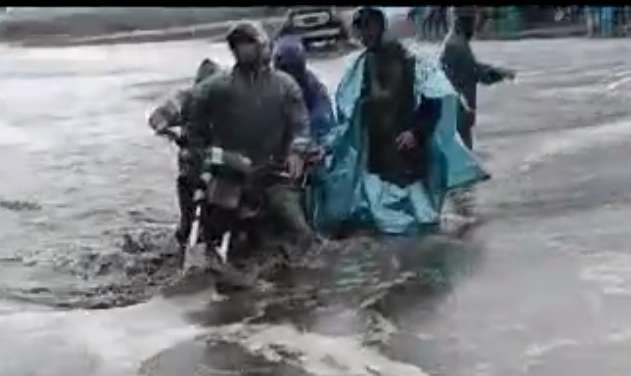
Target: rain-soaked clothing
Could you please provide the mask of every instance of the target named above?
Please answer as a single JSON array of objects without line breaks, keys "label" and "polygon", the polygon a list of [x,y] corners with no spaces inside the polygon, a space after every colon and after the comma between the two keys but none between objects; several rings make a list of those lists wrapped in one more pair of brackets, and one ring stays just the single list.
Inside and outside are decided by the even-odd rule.
[{"label": "rain-soaked clothing", "polygon": [[[454,188],[470,185],[489,177],[472,154],[461,142],[456,133],[457,115],[457,95],[437,62],[417,55],[395,42],[388,46],[381,46],[390,53],[364,51],[351,63],[338,86],[335,98],[338,125],[332,133],[330,148],[332,152],[326,161],[326,166],[316,179],[318,188],[313,216],[316,227],[325,232],[336,232],[342,228],[369,229],[391,234],[419,233],[429,226],[438,224],[446,192]],[[384,149],[401,130],[411,126],[428,141],[413,153],[428,153],[425,177],[396,183],[380,172],[387,173],[371,163],[386,163],[404,171],[415,168],[402,156],[395,157],[396,151],[389,149],[386,153],[392,161],[376,162],[372,154]],[[413,85],[405,86],[406,79],[402,78],[397,86],[385,88],[398,95],[394,98],[372,96],[370,86],[385,81],[375,77],[384,74],[408,76]],[[383,65],[384,60],[405,57],[403,66],[407,69],[397,71],[396,66]],[[381,115],[365,104],[373,102],[383,110],[391,109]],[[375,140],[381,132],[385,135],[380,144]],[[435,123],[435,131],[424,127]],[[439,112],[431,103],[440,104]],[[416,165],[416,169],[423,170],[422,165]],[[427,113],[424,120],[420,111]]]},{"label": "rain-soaked clothing", "polygon": [[[202,150],[210,144],[208,135],[193,133],[189,124],[190,110],[192,95],[192,87],[176,91],[155,109],[154,113],[160,112],[163,120],[162,128],[180,127],[182,137],[185,141],[185,145],[180,148],[178,155],[178,176],[176,181],[178,202],[180,209],[180,218],[175,237],[181,244],[185,242],[192,224],[194,208],[193,195],[195,190],[202,185],[199,176],[201,172],[202,156]],[[194,81],[195,85],[216,72],[221,68],[210,59],[204,59],[198,68]],[[149,124],[154,128],[158,124]]]},{"label": "rain-soaked clothing", "polygon": [[307,66],[306,61],[306,53],[302,42],[299,37],[287,36],[278,40],[275,46],[273,56],[275,68],[279,69],[291,75],[301,88],[305,103],[309,112],[311,137],[319,144],[333,127],[335,123],[333,108],[327,88]]},{"label": "rain-soaked clothing", "polygon": [[[366,121],[368,141],[368,171],[377,175],[382,179],[403,187],[423,177],[427,160],[426,149],[426,136],[432,133],[440,113],[440,100],[423,97],[417,109],[414,97],[414,59],[398,41],[386,41],[378,48],[366,52],[366,60],[361,97],[362,101],[360,110]],[[404,151],[399,150],[395,140],[399,134],[410,129],[415,135],[420,147]]]},{"label": "rain-soaked clothing", "polygon": [[489,85],[502,81],[507,76],[504,69],[479,62],[473,53],[470,44],[470,39],[465,33],[461,24],[466,18],[475,17],[475,11],[469,7],[458,7],[458,10],[450,9],[451,23],[450,30],[444,41],[440,57],[443,69],[453,86],[466,102],[466,106],[461,103],[458,108],[459,113],[458,130],[463,141],[471,149],[473,145],[472,129],[475,124],[475,119],[477,104],[477,87],[478,83]]},{"label": "rain-soaked clothing", "polygon": [[[299,86],[288,74],[271,68],[270,63],[269,42],[266,34],[259,25],[252,23],[240,23],[229,32],[229,36],[235,33],[241,33],[250,37],[258,43],[260,49],[259,64],[247,69],[237,64],[229,71],[216,74],[198,84],[193,91],[191,111],[191,124],[196,131],[202,133],[209,130],[212,123],[211,139],[213,145],[245,154],[256,164],[263,164],[271,161],[284,162],[291,152],[301,153],[306,151],[310,144],[309,127],[309,115]],[[285,226],[301,237],[312,236],[303,214],[287,208],[299,206],[296,195],[286,193],[286,200],[278,200],[270,199],[270,210],[280,216]]]}]

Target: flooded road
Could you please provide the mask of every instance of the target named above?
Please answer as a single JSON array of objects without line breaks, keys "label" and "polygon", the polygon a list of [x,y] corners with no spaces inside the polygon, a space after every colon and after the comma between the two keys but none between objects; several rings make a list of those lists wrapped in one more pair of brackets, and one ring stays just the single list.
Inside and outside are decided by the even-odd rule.
[{"label": "flooded road", "polygon": [[[2,47],[0,109],[0,242],[0,375],[451,375],[628,375],[631,370],[631,252],[627,224],[631,179],[625,164],[631,142],[631,64],[628,59],[631,48],[625,40],[549,40],[476,43],[479,60],[509,65],[519,71],[518,83],[480,89],[477,146],[494,179],[476,188],[477,212],[482,224],[466,231],[433,235],[418,241],[393,241],[378,245],[361,239],[313,258],[304,267],[280,275],[273,286],[240,293],[223,302],[212,302],[204,289],[192,295],[157,296],[141,304],[112,303],[116,308],[86,311],[84,301],[114,292],[102,286],[125,288],[132,283],[130,269],[151,263],[152,252],[125,251],[124,234],[149,233],[157,244],[167,243],[177,217],[174,182],[176,149],[152,134],[143,119],[152,102],[169,90],[188,85],[200,59],[210,56],[230,64],[226,48],[199,41],[47,49]],[[335,86],[347,57],[314,60],[312,65],[330,87]]]}]

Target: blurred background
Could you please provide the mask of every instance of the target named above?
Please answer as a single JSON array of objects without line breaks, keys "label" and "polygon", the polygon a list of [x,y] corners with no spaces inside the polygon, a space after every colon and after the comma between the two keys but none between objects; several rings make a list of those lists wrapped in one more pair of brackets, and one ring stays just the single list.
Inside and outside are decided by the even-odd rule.
[{"label": "blurred background", "polygon": [[[193,8],[127,7],[3,7],[0,13],[0,40],[5,42],[94,36],[117,33],[124,33],[161,30],[186,27],[195,29],[197,38],[217,34],[217,23],[243,18],[261,18],[270,29],[278,28],[286,20],[290,7],[219,7]],[[507,6],[503,7],[477,7],[478,17],[478,39],[585,36],[598,37],[628,37],[631,18],[631,6]],[[393,32],[399,36],[414,36],[428,40],[439,40],[446,34],[448,26],[447,6],[423,6],[419,7],[385,7]],[[348,24],[351,7],[318,7],[329,9]]]}]

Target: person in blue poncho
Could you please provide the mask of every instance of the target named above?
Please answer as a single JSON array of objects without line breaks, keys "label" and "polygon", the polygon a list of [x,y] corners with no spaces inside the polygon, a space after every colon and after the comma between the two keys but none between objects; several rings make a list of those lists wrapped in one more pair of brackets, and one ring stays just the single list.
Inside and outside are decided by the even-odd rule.
[{"label": "person in blue poncho", "polygon": [[458,97],[437,61],[416,55],[400,42],[387,37],[385,16],[379,8],[362,7],[353,16],[353,27],[357,30],[366,49],[357,56],[346,71],[337,89],[335,98],[337,125],[329,135],[327,147],[330,152],[316,182],[313,222],[318,230],[330,233],[353,230],[370,230],[390,234],[407,234],[420,232],[439,223],[445,193],[452,188],[467,186],[487,178],[487,174],[463,144],[456,132]]}]

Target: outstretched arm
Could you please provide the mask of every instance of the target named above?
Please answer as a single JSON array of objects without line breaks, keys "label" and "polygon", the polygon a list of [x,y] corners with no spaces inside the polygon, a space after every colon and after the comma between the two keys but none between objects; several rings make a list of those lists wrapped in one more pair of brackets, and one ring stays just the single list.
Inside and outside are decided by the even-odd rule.
[{"label": "outstretched arm", "polygon": [[505,68],[493,66],[488,64],[482,63],[476,61],[476,71],[477,81],[485,85],[491,85],[506,79],[514,79],[516,74],[514,71]]}]

